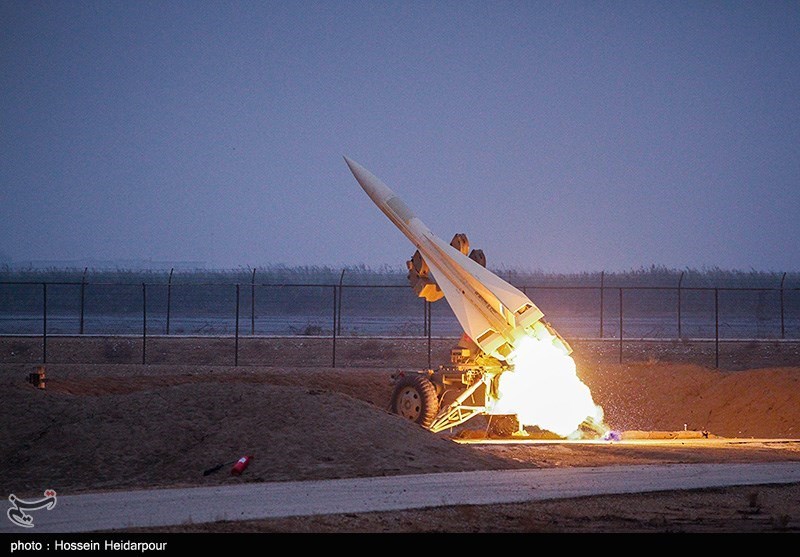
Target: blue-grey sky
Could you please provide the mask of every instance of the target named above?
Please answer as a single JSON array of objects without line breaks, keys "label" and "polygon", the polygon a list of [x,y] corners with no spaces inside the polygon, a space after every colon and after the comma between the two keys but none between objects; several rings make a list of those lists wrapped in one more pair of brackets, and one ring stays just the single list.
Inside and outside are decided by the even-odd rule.
[{"label": "blue-grey sky", "polygon": [[444,240],[461,231],[486,253],[490,266],[549,271],[625,270],[645,266],[800,271],[800,1],[719,2],[443,1],[203,1],[0,1],[0,150],[0,260],[105,260],[204,261],[209,267],[228,268],[269,264],[403,266],[414,248],[371,202],[349,172],[341,155],[352,157],[387,183]]}]

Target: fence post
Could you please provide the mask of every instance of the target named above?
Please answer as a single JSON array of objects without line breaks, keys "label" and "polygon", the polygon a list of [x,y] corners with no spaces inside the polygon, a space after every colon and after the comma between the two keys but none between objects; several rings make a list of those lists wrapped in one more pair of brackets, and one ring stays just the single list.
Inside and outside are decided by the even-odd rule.
[{"label": "fence post", "polygon": [[621,364],[623,361],[623,288],[620,287],[619,290],[619,363]]},{"label": "fence post", "polygon": [[682,282],[684,277],[685,271],[682,271],[678,282],[677,293],[678,293],[677,306],[677,319],[678,335],[678,339],[682,339],[682,321],[681,316],[682,286]]},{"label": "fence post", "polygon": [[85,294],[86,280],[86,275],[89,267],[85,267],[82,277],[81,285],[80,300],[80,315],[79,334],[83,335],[84,333]]},{"label": "fence post", "polygon": [[256,268],[254,267],[252,272],[251,283],[251,336],[254,336],[255,326],[255,284]]},{"label": "fence post", "polygon": [[341,334],[341,314],[342,302],[343,282],[343,278],[345,273],[345,269],[343,268],[340,275],[338,295],[337,314],[336,327],[337,325],[337,333]]},{"label": "fence post", "polygon": [[146,284],[142,282],[142,289],[143,311],[143,320],[142,343],[142,364],[145,365],[146,363],[146,336],[147,330],[146,293]]},{"label": "fence post", "polygon": [[785,332],[784,309],[784,284],[787,272],[784,272],[781,280],[780,289],[780,306],[781,328],[781,338],[784,339],[785,337]]},{"label": "fence post", "polygon": [[240,305],[240,285],[236,283],[236,292],[235,315],[235,352],[234,365],[238,367],[239,345],[239,327]]},{"label": "fence post", "polygon": [[719,369],[719,307],[718,292],[718,288],[715,287],[714,291],[715,307],[715,367]]},{"label": "fence post", "polygon": [[604,271],[601,271],[600,290],[600,338],[602,339],[604,336]]},{"label": "fence post", "polygon": [[427,300],[423,299],[423,336],[427,336],[428,324],[428,313]]},{"label": "fence post", "polygon": [[43,323],[42,358],[42,363],[45,364],[47,363],[47,283],[42,283],[43,291]]},{"label": "fence post", "polygon": [[336,369],[336,350],[337,328],[337,289],[336,285],[332,285],[333,297],[333,312],[332,335],[332,367]]},{"label": "fence post", "polygon": [[169,335],[170,333],[170,325],[171,303],[171,287],[174,269],[175,268],[171,268],[168,278],[167,300],[166,317],[166,334]]}]

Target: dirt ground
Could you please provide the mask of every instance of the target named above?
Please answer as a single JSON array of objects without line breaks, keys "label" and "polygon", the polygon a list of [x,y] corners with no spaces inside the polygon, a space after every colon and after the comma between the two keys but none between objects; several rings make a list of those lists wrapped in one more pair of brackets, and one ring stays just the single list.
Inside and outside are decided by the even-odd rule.
[{"label": "dirt ground", "polygon": [[[109,339],[91,339],[83,354],[97,354],[96,363],[49,363],[45,390],[37,389],[24,380],[36,367],[35,360],[0,364],[3,403],[0,407],[0,494],[34,495],[49,487],[61,494],[158,486],[198,486],[247,482],[337,478],[487,469],[690,462],[797,461],[800,466],[800,362],[781,360],[782,367],[763,365],[750,369],[728,370],[628,353],[629,361],[620,365],[587,346],[575,350],[579,373],[605,410],[607,423],[614,429],[629,431],[705,431],[724,438],[783,438],[797,441],[706,445],[679,443],[632,446],[611,443],[602,445],[466,445],[455,442],[452,435],[431,433],[388,412],[393,366],[379,364],[381,350],[350,344],[351,352],[376,361],[348,368],[298,364],[294,357],[285,365],[235,367],[198,363],[215,360],[219,342],[194,340],[185,344],[186,354],[170,353],[170,363],[144,364],[107,362],[114,349]],[[164,528],[157,531],[376,532],[680,532],[800,531],[800,484],[609,496],[534,503],[297,518]],[[330,347],[297,339],[312,363],[328,357]],[[230,475],[230,460],[253,454],[252,464],[240,478]],[[406,349],[400,342],[385,351],[389,359]],[[203,471],[219,463],[228,463],[219,472],[204,477]],[[479,417],[468,424],[476,430],[485,430],[486,421]],[[277,356],[273,351],[260,357],[275,364]],[[0,351],[13,342],[0,338]]]}]

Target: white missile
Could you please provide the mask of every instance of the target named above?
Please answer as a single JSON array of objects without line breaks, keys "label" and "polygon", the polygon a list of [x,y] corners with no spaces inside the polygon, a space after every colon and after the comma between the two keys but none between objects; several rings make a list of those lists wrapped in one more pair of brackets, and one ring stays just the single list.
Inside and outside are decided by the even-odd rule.
[{"label": "white missile", "polygon": [[437,237],[388,186],[362,166],[345,156],[345,161],[358,182],[376,205],[414,245],[420,252],[465,333],[487,354],[503,361],[508,360],[521,339],[527,335],[542,339],[550,339],[568,353],[572,351],[564,340],[543,320],[543,313],[524,293]]}]

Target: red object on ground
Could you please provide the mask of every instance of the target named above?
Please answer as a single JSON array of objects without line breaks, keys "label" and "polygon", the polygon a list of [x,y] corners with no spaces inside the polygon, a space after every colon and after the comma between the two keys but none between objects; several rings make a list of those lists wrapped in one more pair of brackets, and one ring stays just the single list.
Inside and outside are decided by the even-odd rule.
[{"label": "red object on ground", "polygon": [[231,474],[237,476],[241,474],[248,466],[253,457],[248,455],[242,457],[236,462],[231,471]]}]

